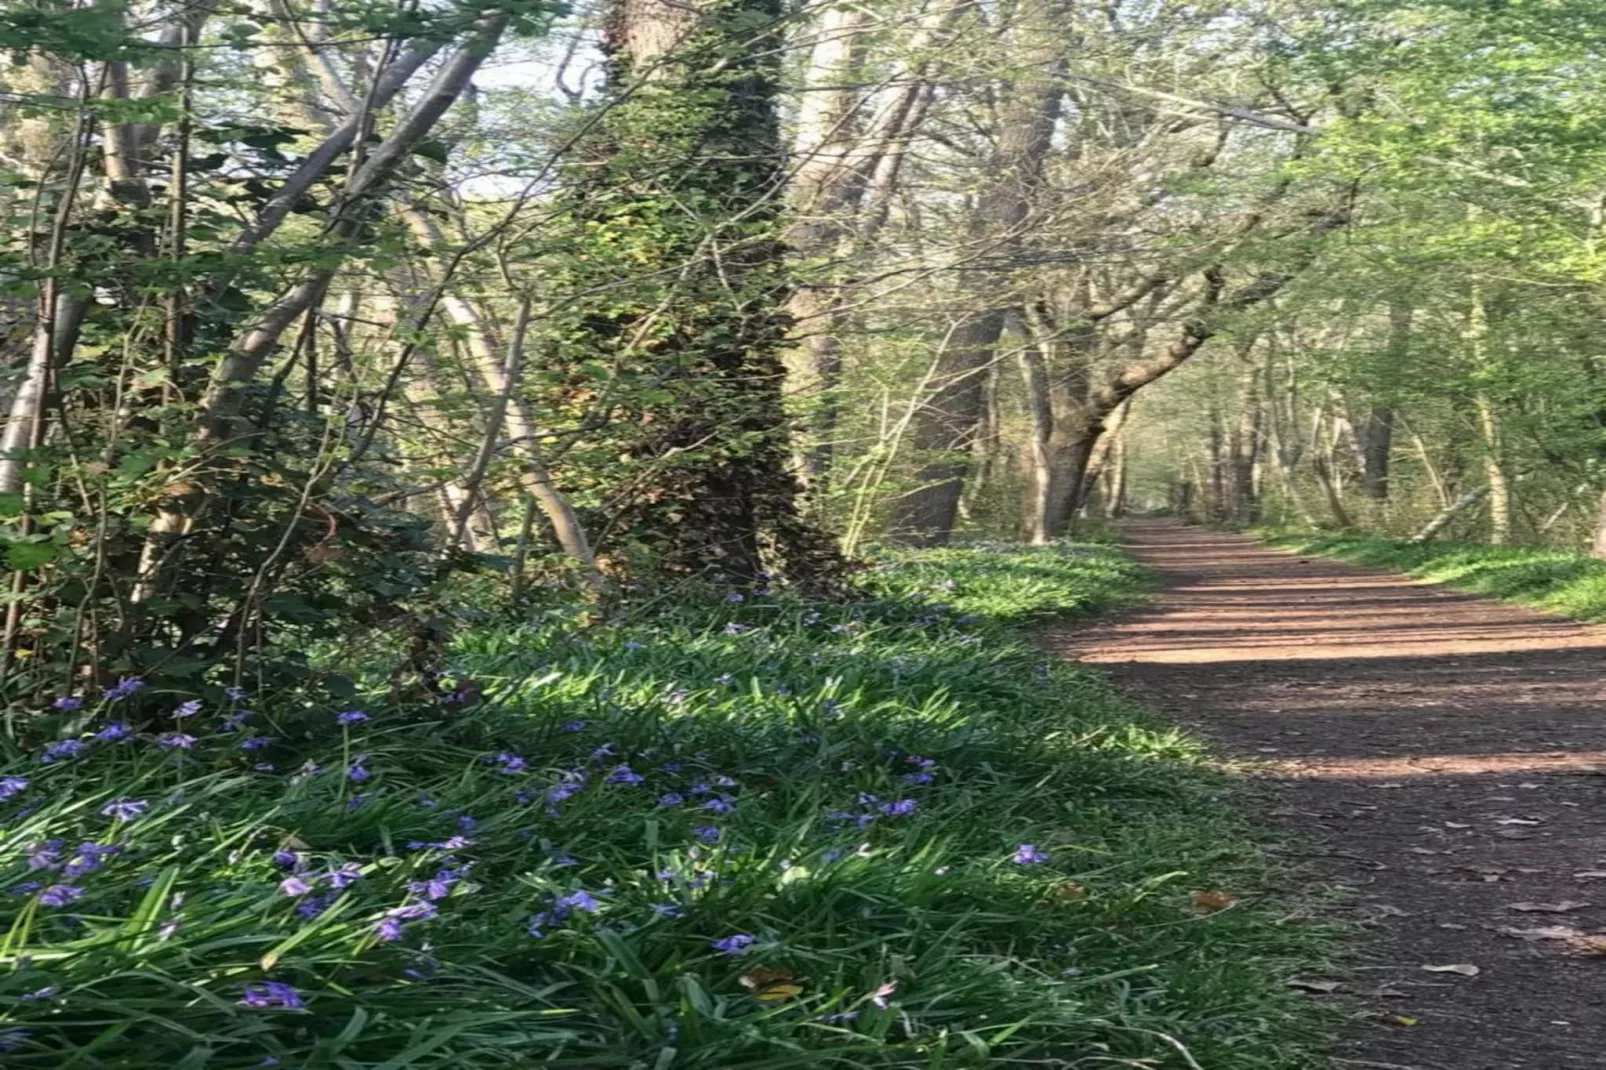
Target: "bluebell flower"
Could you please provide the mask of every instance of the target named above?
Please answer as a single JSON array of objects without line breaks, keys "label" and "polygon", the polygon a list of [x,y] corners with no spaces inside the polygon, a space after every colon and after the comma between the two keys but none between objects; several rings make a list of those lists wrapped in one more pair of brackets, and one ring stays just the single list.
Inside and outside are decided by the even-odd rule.
[{"label": "bluebell flower", "polygon": [[372,796],[368,793],[358,793],[350,797],[345,804],[345,810],[349,812],[354,811],[361,808]]},{"label": "bluebell flower", "polygon": [[660,796],[657,802],[657,806],[661,808],[669,808],[679,806],[685,802],[685,797],[677,793],[671,792]]},{"label": "bluebell flower", "polygon": [[755,937],[747,934],[735,934],[728,937],[710,941],[710,947],[724,955],[737,955],[744,952],[757,942]]},{"label": "bluebell flower", "polygon": [[616,751],[613,744],[609,743],[604,743],[592,751],[591,757],[594,761],[603,758],[616,756]]},{"label": "bluebell flower", "polygon": [[275,737],[269,736],[258,736],[245,739],[239,745],[240,750],[251,752],[255,751],[268,747],[275,741]]},{"label": "bluebell flower", "polygon": [[8,799],[26,790],[31,782],[30,778],[21,776],[5,776],[0,778],[0,800]]},{"label": "bluebell flower", "polygon": [[302,918],[308,920],[314,920],[323,914],[333,902],[334,896],[329,894],[307,895],[296,905],[296,913]]},{"label": "bluebell flower", "polygon": [[734,801],[728,796],[722,796],[718,798],[709,800],[702,804],[701,808],[719,814],[727,814],[733,812],[736,808]]},{"label": "bluebell flower", "polygon": [[606,778],[607,782],[633,785],[642,784],[646,778],[636,773],[627,765],[621,764],[614,769]]},{"label": "bluebell flower", "polygon": [[506,751],[495,755],[494,760],[499,766],[499,771],[505,774],[516,774],[527,770],[528,764],[526,759],[518,755]]},{"label": "bluebell flower", "polygon": [[881,813],[891,816],[908,816],[914,814],[918,809],[918,805],[915,799],[905,799],[895,802],[882,803],[878,808]]},{"label": "bluebell flower", "polygon": [[726,601],[730,603],[741,603],[745,601],[744,596],[739,592],[733,591],[726,595]]},{"label": "bluebell flower", "polygon": [[276,865],[286,869],[297,868],[302,864],[302,856],[292,850],[281,848],[273,853],[272,858]]},{"label": "bluebell flower", "polygon": [[711,786],[706,782],[699,781],[693,784],[689,790],[690,794],[695,795],[702,795],[711,794],[713,790]]},{"label": "bluebell flower", "polygon": [[56,699],[52,705],[57,711],[68,712],[76,711],[82,708],[84,704],[84,699],[79,696],[65,696]]},{"label": "bluebell flower", "polygon": [[344,711],[338,714],[335,719],[337,724],[342,725],[352,725],[370,720],[369,715],[362,711],[353,709]]},{"label": "bluebell flower", "polygon": [[264,981],[258,983],[247,985],[239,1003],[247,1007],[260,1008],[279,1008],[293,1010],[304,1008],[304,1000],[294,988],[286,983],[274,981]]},{"label": "bluebell flower", "polygon": [[379,941],[392,942],[403,939],[405,928],[400,920],[388,917],[380,920],[374,925],[374,932]]},{"label": "bluebell flower", "polygon": [[20,1050],[30,1037],[31,1033],[25,1029],[17,1028],[7,1028],[0,1031],[0,1053],[8,1053]]},{"label": "bluebell flower", "polygon": [[86,750],[87,746],[83,741],[74,739],[56,741],[48,745],[40,757],[41,764],[51,764],[61,760],[78,756]]},{"label": "bluebell flower", "polygon": [[122,677],[117,683],[104,691],[104,698],[114,701],[129,697],[146,686],[144,680],[138,677]]},{"label": "bluebell flower", "polygon": [[267,762],[258,762],[253,764],[251,768],[255,771],[261,773],[272,773],[276,771],[276,767],[273,763]]},{"label": "bluebell flower", "polygon": [[551,915],[546,912],[540,912],[531,916],[528,920],[526,930],[529,936],[538,939],[545,938],[544,928],[552,922]]},{"label": "bluebell flower", "polygon": [[1048,861],[1052,857],[1048,853],[1038,850],[1034,845],[1022,843],[1011,857],[1011,861],[1018,865],[1029,865]]},{"label": "bluebell flower", "polygon": [[197,742],[196,737],[184,733],[170,732],[160,736],[157,741],[158,746],[167,749],[192,749]]},{"label": "bluebell flower", "polygon": [[362,783],[371,778],[371,774],[362,764],[355,762],[347,768],[346,773],[347,778],[355,783]]},{"label": "bluebell flower", "polygon": [[23,994],[20,999],[25,1002],[39,1002],[53,1000],[59,993],[59,988],[55,986],[47,986],[35,991]]},{"label": "bluebell flower", "polygon": [[659,917],[668,917],[673,918],[683,916],[683,911],[681,907],[672,903],[652,903],[651,908]]},{"label": "bluebell flower", "polygon": [[722,832],[720,828],[715,826],[697,826],[692,829],[695,836],[704,843],[715,843],[720,839]]},{"label": "bluebell flower", "polygon": [[232,686],[225,689],[224,694],[231,701],[237,702],[246,698],[248,694],[248,690],[236,686]]},{"label": "bluebell flower", "polygon": [[114,722],[107,725],[99,731],[95,733],[94,737],[97,741],[108,742],[117,742],[132,738],[135,730],[129,725],[121,722]]},{"label": "bluebell flower", "polygon": [[902,779],[906,782],[913,784],[923,784],[931,782],[934,779],[931,773],[923,772],[905,774]]},{"label": "bluebell flower", "polygon": [[144,813],[148,810],[148,803],[141,800],[123,799],[108,804],[99,811],[104,816],[110,816],[119,821],[130,821]]},{"label": "bluebell flower", "polygon": [[10,894],[19,896],[30,895],[42,888],[43,886],[42,882],[30,880],[18,883],[7,889]]},{"label": "bluebell flower", "polygon": [[220,730],[227,732],[237,731],[242,728],[251,715],[249,711],[237,710],[220,722]]},{"label": "bluebell flower", "polygon": [[199,713],[203,704],[201,699],[193,699],[185,702],[176,707],[172,713],[172,716],[179,719],[191,717]]},{"label": "bluebell flower", "polygon": [[588,726],[588,722],[581,720],[576,720],[564,723],[561,727],[562,731],[570,733],[577,733],[585,730]]},{"label": "bluebell flower", "polygon": [[334,889],[341,891],[364,876],[358,863],[347,862],[323,875]]},{"label": "bluebell flower", "polygon": [[57,884],[46,887],[39,895],[39,903],[44,906],[54,908],[64,906],[81,898],[84,893],[81,888],[66,884]]},{"label": "bluebell flower", "polygon": [[289,876],[280,882],[278,888],[281,894],[288,896],[303,896],[313,891],[315,886],[296,876]]},{"label": "bluebell flower", "polygon": [[34,845],[29,850],[28,866],[29,870],[52,869],[61,866],[60,857],[64,841],[58,838],[54,838]]}]

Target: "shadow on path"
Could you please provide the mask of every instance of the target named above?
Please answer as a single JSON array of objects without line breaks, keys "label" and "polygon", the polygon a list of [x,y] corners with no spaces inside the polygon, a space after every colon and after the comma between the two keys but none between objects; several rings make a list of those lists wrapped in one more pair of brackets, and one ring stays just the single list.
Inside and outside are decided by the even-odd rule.
[{"label": "shadow on path", "polygon": [[[1250,539],[1194,529],[1165,520],[1128,524],[1128,548],[1163,581],[1157,599],[1117,622],[1057,628],[1044,639],[1051,648],[1103,666],[1170,715],[1216,740],[1240,768],[1269,788],[1269,815],[1319,845],[1311,866],[1348,894],[1345,908],[1366,921],[1373,935],[1341,990],[1357,1002],[1359,1015],[1335,1055],[1336,1066],[1406,1070],[1559,1070],[1606,1067],[1606,828],[1606,630],[1415,583],[1399,575],[1267,549]],[[1452,963],[1478,966],[1476,977],[1421,969]]]}]

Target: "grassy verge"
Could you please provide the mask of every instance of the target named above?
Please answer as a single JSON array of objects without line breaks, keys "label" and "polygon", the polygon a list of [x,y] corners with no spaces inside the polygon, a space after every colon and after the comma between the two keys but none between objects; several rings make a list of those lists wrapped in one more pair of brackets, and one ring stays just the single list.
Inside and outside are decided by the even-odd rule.
[{"label": "grassy verge", "polygon": [[1606,620],[1606,562],[1581,553],[1550,548],[1484,545],[1449,542],[1414,543],[1359,535],[1272,530],[1254,533],[1272,546],[1400,571],[1422,580],[1522,604],[1582,620],[1595,621]]},{"label": "grassy verge", "polygon": [[1029,551],[951,550],[897,557],[878,566],[860,603],[833,607],[765,597],[668,606],[650,620],[581,632],[561,620],[481,629],[460,644],[455,702],[436,710],[283,710],[261,695],[181,719],[182,739],[116,730],[117,700],[104,701],[75,746],[12,755],[0,769],[4,846],[0,861],[0,1059],[6,1067],[65,1068],[643,1068],[649,1070],[1130,1066],[1284,1070],[1311,1065],[1299,1051],[1306,1022],[1277,977],[1310,954],[1311,936],[1253,901],[1267,866],[1192,743],[1134,708],[1088,670],[1043,661],[1018,626],[1048,614],[1097,609],[1132,597],[1142,579],[1117,550],[1088,545]]}]

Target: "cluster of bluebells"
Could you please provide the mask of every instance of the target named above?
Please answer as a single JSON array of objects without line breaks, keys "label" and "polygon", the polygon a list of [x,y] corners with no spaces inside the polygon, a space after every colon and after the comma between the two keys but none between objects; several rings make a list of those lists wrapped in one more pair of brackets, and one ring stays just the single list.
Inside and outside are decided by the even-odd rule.
[{"label": "cluster of bluebells", "polygon": [[582,888],[568,894],[553,897],[547,909],[537,912],[527,920],[526,932],[533,938],[544,939],[550,928],[567,924],[579,916],[599,913],[603,908],[603,902],[596,896]]}]

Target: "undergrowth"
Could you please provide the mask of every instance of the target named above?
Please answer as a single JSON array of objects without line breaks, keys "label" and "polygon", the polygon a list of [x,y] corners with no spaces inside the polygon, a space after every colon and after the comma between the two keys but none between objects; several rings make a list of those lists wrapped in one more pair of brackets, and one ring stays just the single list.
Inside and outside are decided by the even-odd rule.
[{"label": "undergrowth", "polygon": [[1586,621],[1606,620],[1606,562],[1577,552],[1553,548],[1485,545],[1453,542],[1415,543],[1354,534],[1269,530],[1256,533],[1271,546],[1400,571],[1422,580],[1530,606]]},{"label": "undergrowth", "polygon": [[1006,1067],[1300,1068],[1308,1023],[1278,978],[1310,957],[1315,937],[1256,901],[1269,869],[1196,748],[1077,666],[1048,663],[1018,631],[1023,622],[1129,600],[1142,582],[1134,567],[1110,547],[1079,545],[1037,550],[947,550],[898,556],[875,567],[859,603],[835,606],[733,593],[612,627],[580,629],[568,615],[479,628],[460,642],[446,704],[428,711],[363,706],[284,710],[268,694],[175,713],[161,732],[119,728],[117,697],[89,699],[80,732],[5,758],[0,912],[0,1064],[22,1068],[639,1068],[654,1070]]}]

